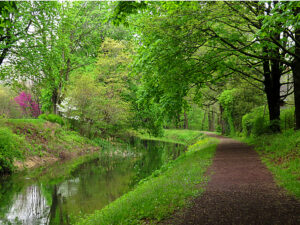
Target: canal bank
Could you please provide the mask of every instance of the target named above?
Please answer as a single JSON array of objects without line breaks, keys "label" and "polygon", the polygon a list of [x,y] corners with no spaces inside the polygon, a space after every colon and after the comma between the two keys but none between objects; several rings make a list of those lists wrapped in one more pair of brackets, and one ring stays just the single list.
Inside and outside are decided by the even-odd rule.
[{"label": "canal bank", "polygon": [[212,161],[218,140],[201,136],[195,144],[189,146],[187,151],[176,159],[167,163],[159,169],[154,171],[151,176],[147,177],[139,182],[135,188],[114,201],[101,210],[98,210],[91,214],[83,217],[76,223],[77,225],[110,224],[154,224],[166,218],[174,212],[187,205],[190,198],[201,195],[210,177],[205,173]]},{"label": "canal bank", "polygon": [[78,220],[78,216],[82,217],[95,211],[101,209],[121,196],[131,190],[143,179],[147,177],[170,161],[175,159],[183,153],[186,148],[184,145],[150,140],[136,140],[133,145],[107,145],[102,151],[89,155],[84,156],[71,160],[62,162],[58,162],[50,166],[39,167],[33,170],[28,170],[8,176],[1,180],[0,199],[0,224],[73,224]]}]

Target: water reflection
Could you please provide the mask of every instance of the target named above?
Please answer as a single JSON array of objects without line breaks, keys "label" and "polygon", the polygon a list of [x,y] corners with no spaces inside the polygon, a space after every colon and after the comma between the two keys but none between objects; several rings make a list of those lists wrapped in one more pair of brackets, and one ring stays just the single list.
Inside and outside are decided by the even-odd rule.
[{"label": "water reflection", "polygon": [[9,210],[6,214],[6,221],[3,221],[2,224],[8,224],[6,223],[17,224],[25,224],[40,225],[48,224],[48,217],[50,209],[45,198],[42,193],[40,187],[33,185],[26,188],[24,192],[17,194],[13,200],[13,203]]},{"label": "water reflection", "polygon": [[[131,150],[138,152],[139,157],[107,156],[103,156],[81,165],[64,180],[59,179],[45,180],[40,179],[36,181],[27,179],[21,176],[17,177],[12,177],[3,182],[0,182],[0,224],[24,224],[28,225],[45,224],[72,224],[80,214],[92,213],[96,209],[100,209],[130,190],[132,187],[142,179],[150,175],[154,170],[158,169],[166,162],[179,156],[180,152],[184,150],[184,146],[153,141],[142,141],[135,143]],[[64,169],[62,165],[60,170]]]}]

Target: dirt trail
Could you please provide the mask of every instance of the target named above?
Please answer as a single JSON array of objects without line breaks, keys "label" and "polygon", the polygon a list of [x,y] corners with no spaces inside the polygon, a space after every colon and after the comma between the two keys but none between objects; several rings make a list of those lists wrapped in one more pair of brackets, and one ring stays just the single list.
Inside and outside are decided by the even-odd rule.
[{"label": "dirt trail", "polygon": [[220,143],[217,148],[215,157],[212,165],[209,171],[212,175],[205,192],[203,195],[193,200],[191,206],[177,213],[169,220],[164,221],[163,224],[180,224],[241,225],[300,225],[300,202],[288,195],[283,189],[278,187],[274,182],[272,175],[261,162],[257,153],[249,146],[229,138],[226,138],[212,134],[208,135],[220,138]]}]

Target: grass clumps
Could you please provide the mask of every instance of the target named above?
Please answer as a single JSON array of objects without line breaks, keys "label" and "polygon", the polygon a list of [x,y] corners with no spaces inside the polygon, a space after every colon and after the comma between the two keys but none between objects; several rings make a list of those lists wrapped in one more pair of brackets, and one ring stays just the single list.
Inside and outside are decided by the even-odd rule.
[{"label": "grass clumps", "polygon": [[64,124],[64,122],[61,116],[54,114],[42,114],[37,118],[49,121],[53,123],[56,123],[61,125],[62,127]]},{"label": "grass clumps", "polygon": [[288,130],[282,133],[269,135],[264,135],[253,138],[249,138],[245,139],[247,143],[254,145],[256,149],[261,156],[263,162],[264,162],[274,175],[276,180],[280,185],[286,189],[292,194],[299,198],[300,198],[300,131]]},{"label": "grass clumps", "polygon": [[9,129],[4,127],[0,127],[0,174],[9,173],[13,171],[14,167],[13,163],[15,158],[16,159],[22,159],[23,154],[20,150],[21,143],[25,141],[24,140],[16,135]]},{"label": "grass clumps", "polygon": [[[41,119],[0,119],[0,166],[5,173],[8,173],[12,171],[14,162],[21,169],[25,167],[31,168],[59,160],[70,159],[87,153],[91,153],[99,150],[100,148],[91,140],[81,136],[76,132],[68,130],[67,128],[63,127],[56,123],[52,123]],[[20,162],[20,159],[24,159],[26,162]]]},{"label": "grass clumps", "polygon": [[164,131],[164,135],[161,137],[154,137],[147,134],[142,134],[138,136],[142,139],[153,140],[155,140],[167,142],[177,143],[185,145],[189,145],[195,142],[195,140],[204,135],[199,131],[193,130],[189,130],[169,129],[165,129]]},{"label": "grass clumps", "polygon": [[97,211],[93,214],[80,219],[77,224],[99,224],[103,225],[108,224],[141,224],[146,221],[152,223],[158,222],[180,208],[187,204],[189,198],[200,194],[205,190],[196,184],[207,184],[207,177],[204,176],[205,171],[212,161],[216,146],[216,139],[204,139],[189,147],[188,152],[163,167],[159,170],[154,172],[150,177],[143,180],[139,184],[134,190],[122,196],[101,210]]}]

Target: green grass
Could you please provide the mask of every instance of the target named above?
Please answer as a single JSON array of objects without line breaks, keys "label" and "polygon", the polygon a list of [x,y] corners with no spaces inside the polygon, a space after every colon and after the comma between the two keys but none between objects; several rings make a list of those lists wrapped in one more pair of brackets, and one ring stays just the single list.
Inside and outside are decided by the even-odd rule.
[{"label": "green grass", "polygon": [[[25,159],[32,156],[41,156],[39,157],[47,156],[65,159],[73,158],[76,155],[80,155],[91,152],[99,148],[96,143],[87,138],[80,136],[77,132],[71,131],[64,127],[62,127],[58,124],[53,123],[40,119],[0,119],[0,128],[3,132],[2,136],[3,140],[7,140],[8,143],[1,141],[0,149],[2,149],[2,153],[0,155],[0,172],[1,170],[1,166],[6,166],[7,162],[10,165],[6,172],[10,172],[14,169],[12,165],[13,161],[17,159]],[[14,154],[7,154],[13,151],[8,149],[17,149],[19,154],[18,157]],[[15,143],[19,143],[17,148],[15,144]]]},{"label": "green grass", "polygon": [[21,138],[17,135],[14,134],[9,128],[5,127],[0,127],[0,174],[4,173],[8,173],[13,170],[14,166],[13,165],[14,160],[17,159],[22,159],[23,153],[24,152],[20,151],[20,146],[22,146],[25,141],[25,139]]},{"label": "green grass", "polygon": [[260,155],[262,160],[271,171],[273,174],[277,183],[281,186],[285,188],[290,193],[300,199],[300,131],[289,130],[279,134],[265,135],[256,137],[241,139],[249,144],[256,146],[254,147]]},{"label": "green grass", "polygon": [[203,135],[204,134],[199,131],[194,130],[190,130],[180,129],[182,130],[176,129],[165,129],[164,131],[164,135],[161,137],[154,137],[147,134],[141,134],[138,136],[142,139],[153,140],[157,140],[167,142],[177,143],[181,144],[188,145],[192,144],[195,140]]},{"label": "green grass", "polygon": [[169,216],[176,210],[186,205],[189,198],[199,195],[204,191],[203,186],[207,183],[208,179],[204,174],[207,168],[211,163],[215,151],[217,140],[210,138],[205,138],[190,146],[185,154],[165,165],[159,170],[155,171],[151,176],[141,181],[135,189],[119,198],[101,210],[80,219],[77,224],[99,224],[103,225],[108,224],[141,224],[146,221],[149,223],[155,223]]}]

